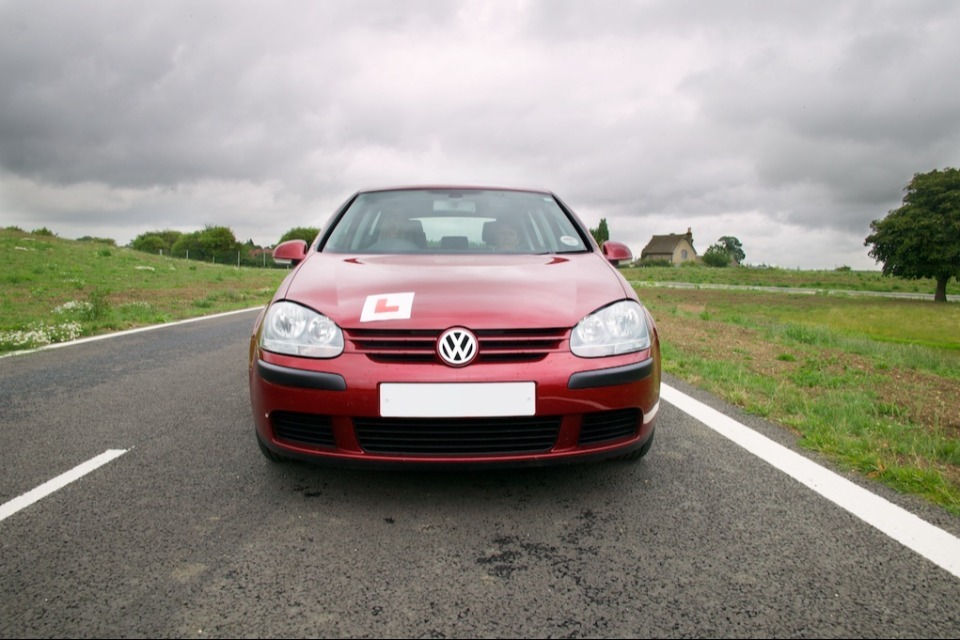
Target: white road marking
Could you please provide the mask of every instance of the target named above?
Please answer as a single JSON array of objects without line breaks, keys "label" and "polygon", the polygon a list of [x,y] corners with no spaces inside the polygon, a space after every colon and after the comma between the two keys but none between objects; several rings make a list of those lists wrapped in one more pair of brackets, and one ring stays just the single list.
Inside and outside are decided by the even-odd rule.
[{"label": "white road marking", "polygon": [[878,496],[799,454],[771,440],[720,412],[669,386],[661,385],[661,397],[668,402],[763,460],[782,471],[878,530],[921,555],[960,579],[960,538],[932,525],[906,510]]},{"label": "white road marking", "polygon": [[0,521],[29,506],[122,455],[128,450],[108,450],[101,454],[48,481],[32,490],[17,497],[0,506]]}]

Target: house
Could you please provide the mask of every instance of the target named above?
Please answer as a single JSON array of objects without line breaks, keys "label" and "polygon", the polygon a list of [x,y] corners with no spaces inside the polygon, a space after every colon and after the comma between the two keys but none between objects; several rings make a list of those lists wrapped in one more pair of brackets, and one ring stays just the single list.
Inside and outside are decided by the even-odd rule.
[{"label": "house", "polygon": [[273,248],[267,247],[262,248],[254,248],[249,250],[248,253],[249,261],[259,263],[264,267],[268,265],[268,263],[272,263],[273,253]]},{"label": "house", "polygon": [[693,244],[692,229],[688,227],[686,234],[654,235],[641,252],[640,260],[662,260],[677,265],[687,262],[697,262],[699,258]]},{"label": "house", "polygon": [[263,248],[254,248],[249,250],[248,254],[250,258],[259,258],[263,256],[270,258],[272,258],[273,254],[273,249],[269,247]]}]

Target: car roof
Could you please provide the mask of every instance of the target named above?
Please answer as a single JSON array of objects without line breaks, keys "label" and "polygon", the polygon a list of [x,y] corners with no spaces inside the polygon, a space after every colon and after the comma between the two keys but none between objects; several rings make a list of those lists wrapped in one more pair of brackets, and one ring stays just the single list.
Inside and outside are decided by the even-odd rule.
[{"label": "car roof", "polygon": [[389,187],[380,187],[360,189],[356,194],[396,191],[411,191],[448,190],[479,191],[507,191],[525,193],[538,193],[546,195],[554,195],[550,190],[538,188],[527,188],[473,185],[448,184],[426,184],[422,185],[404,185]]}]

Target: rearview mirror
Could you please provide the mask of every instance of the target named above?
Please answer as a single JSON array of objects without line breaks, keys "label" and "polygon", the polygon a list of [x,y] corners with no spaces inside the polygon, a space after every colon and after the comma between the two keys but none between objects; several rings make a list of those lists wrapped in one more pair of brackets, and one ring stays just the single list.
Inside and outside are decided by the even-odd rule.
[{"label": "rearview mirror", "polygon": [[307,244],[304,240],[295,239],[281,243],[275,247],[273,254],[274,262],[278,264],[291,265],[295,265],[302,261],[306,256]]},{"label": "rearview mirror", "polygon": [[618,266],[621,261],[632,261],[633,258],[631,250],[624,244],[612,241],[606,241],[602,247],[602,251],[605,258],[615,266]]}]

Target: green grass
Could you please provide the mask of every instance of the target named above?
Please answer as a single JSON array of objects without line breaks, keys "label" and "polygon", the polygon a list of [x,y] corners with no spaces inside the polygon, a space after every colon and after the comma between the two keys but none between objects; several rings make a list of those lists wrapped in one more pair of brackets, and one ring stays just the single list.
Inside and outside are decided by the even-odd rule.
[{"label": "green grass", "polygon": [[[664,267],[624,268],[620,270],[628,281],[643,283],[688,283],[704,285],[725,285],[815,289],[827,291],[845,291],[897,293],[916,293],[932,295],[935,291],[936,283],[932,279],[909,280],[884,276],[878,271],[828,270],[796,270],[766,267],[709,268],[702,265],[691,265],[679,267]],[[960,295],[960,283],[953,279],[948,282],[947,295]]]},{"label": "green grass", "polygon": [[649,289],[640,289],[640,295],[646,299],[665,299],[673,301],[683,298],[701,298],[709,301],[697,315],[700,320],[736,325],[762,332],[766,340],[789,341],[820,347],[837,348],[852,353],[872,356],[889,366],[900,366],[926,370],[951,377],[957,377],[955,363],[960,357],[960,304],[950,303],[945,305],[916,300],[808,296],[746,292],[683,293],[673,289],[669,294],[660,292],[651,296]]},{"label": "green grass", "polygon": [[917,494],[960,516],[960,303],[938,304],[929,301],[779,294],[759,291],[734,291],[640,287],[638,291],[657,321],[664,347],[664,369],[751,412],[785,426],[796,434],[800,445],[829,456],[844,468],[852,469],[906,493]]},{"label": "green grass", "polygon": [[92,242],[80,242],[49,236],[39,236],[8,229],[0,231],[0,260],[4,266],[0,281],[0,353],[29,348],[91,335],[266,304],[285,274],[286,270],[246,268],[175,259]]}]

